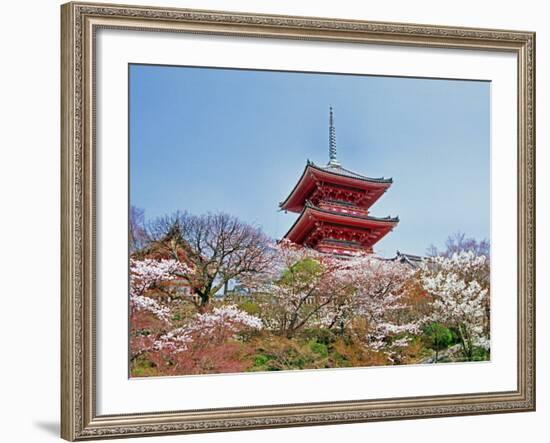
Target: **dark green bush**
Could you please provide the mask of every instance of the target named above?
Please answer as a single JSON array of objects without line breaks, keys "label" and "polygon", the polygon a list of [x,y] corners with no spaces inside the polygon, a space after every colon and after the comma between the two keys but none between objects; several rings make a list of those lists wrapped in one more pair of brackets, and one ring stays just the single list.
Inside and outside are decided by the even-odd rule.
[{"label": "dark green bush", "polygon": [[266,355],[262,354],[256,354],[254,358],[254,366],[257,367],[262,367],[266,365],[266,364],[270,359],[270,357]]},{"label": "dark green bush", "polygon": [[486,348],[478,347],[474,347],[472,351],[472,356],[471,361],[486,361],[490,360],[490,351],[485,349]]},{"label": "dark green bush", "polygon": [[446,349],[449,345],[453,343],[453,335],[451,331],[447,328],[441,324],[437,323],[433,323],[428,325],[424,328],[424,334],[428,342],[430,347],[435,350],[436,354],[435,359],[436,363],[438,360],[438,355],[441,350]]},{"label": "dark green bush", "polygon": [[336,340],[336,336],[332,330],[324,328],[313,328],[305,330],[302,334],[303,338],[309,341],[313,341],[329,346]]},{"label": "dark green bush", "polygon": [[327,345],[323,344],[324,343],[319,343],[315,341],[311,341],[313,342],[310,342],[310,347],[311,351],[320,356],[324,358],[324,357],[328,357],[329,352],[328,349]]},{"label": "dark green bush", "polygon": [[258,304],[251,300],[244,300],[239,303],[238,307],[242,310],[246,312],[251,315],[259,315],[261,311],[260,307]]}]

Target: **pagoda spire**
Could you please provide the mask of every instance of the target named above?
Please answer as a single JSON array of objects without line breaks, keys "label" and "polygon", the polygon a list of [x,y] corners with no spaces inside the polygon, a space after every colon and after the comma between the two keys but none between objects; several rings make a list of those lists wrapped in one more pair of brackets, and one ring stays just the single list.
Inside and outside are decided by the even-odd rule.
[{"label": "pagoda spire", "polygon": [[333,109],[334,108],[330,107],[329,120],[329,161],[328,165],[332,165],[337,166],[341,164],[337,161],[336,139]]}]

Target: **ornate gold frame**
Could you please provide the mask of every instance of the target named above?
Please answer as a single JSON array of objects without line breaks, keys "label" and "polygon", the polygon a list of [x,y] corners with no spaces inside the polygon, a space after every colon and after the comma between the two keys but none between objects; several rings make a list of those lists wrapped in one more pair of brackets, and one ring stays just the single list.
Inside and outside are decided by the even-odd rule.
[{"label": "ornate gold frame", "polygon": [[[61,332],[61,436],[68,440],[281,427],[508,412],[535,410],[535,33],[527,32],[313,18],[99,4],[69,3],[61,6],[62,36],[61,43],[62,107],[61,122],[62,157],[61,200],[62,273]],[[517,391],[504,392],[305,404],[98,416],[95,409],[94,325],[95,269],[94,110],[94,34],[100,28],[197,33],[312,40],[506,51],[516,53],[518,61],[518,358],[518,376]]]}]

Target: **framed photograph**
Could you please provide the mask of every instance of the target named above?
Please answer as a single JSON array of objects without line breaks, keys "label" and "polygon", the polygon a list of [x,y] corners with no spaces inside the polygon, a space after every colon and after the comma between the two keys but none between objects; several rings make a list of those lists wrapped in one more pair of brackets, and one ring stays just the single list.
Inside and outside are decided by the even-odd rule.
[{"label": "framed photograph", "polygon": [[62,5],[62,393],[62,438],[74,440],[528,411],[535,410],[535,37],[532,32],[97,4],[75,2]]}]

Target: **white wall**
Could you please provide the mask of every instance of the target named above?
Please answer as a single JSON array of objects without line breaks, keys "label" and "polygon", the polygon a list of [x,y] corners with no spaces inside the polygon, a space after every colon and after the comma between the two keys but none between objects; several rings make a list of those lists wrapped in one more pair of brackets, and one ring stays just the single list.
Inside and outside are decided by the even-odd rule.
[{"label": "white wall", "polygon": [[[0,91],[0,189],[1,205],[0,231],[2,251],[0,258],[0,325],[2,341],[0,348],[0,378],[1,440],[12,442],[56,441],[58,432],[59,352],[59,56],[59,2],[55,0],[29,0],[24,2],[7,2],[2,5]],[[504,442],[521,441],[546,441],[550,405],[549,356],[544,351],[550,338],[550,325],[542,315],[550,310],[548,279],[544,272],[550,234],[544,228],[550,221],[550,199],[544,197],[550,187],[550,174],[544,174],[550,165],[549,153],[550,131],[544,123],[550,119],[550,30],[544,1],[471,1],[451,2],[422,0],[367,2],[348,0],[329,1],[269,0],[254,2],[243,0],[152,0],[146,1],[132,0],[136,4],[151,4],[168,6],[346,18],[530,30],[537,32],[537,108],[539,125],[537,129],[538,162],[538,248],[539,252],[538,281],[538,411],[534,413],[422,420],[321,427],[153,438],[139,441],[163,441],[214,442],[222,439],[227,442],[312,441],[401,441],[420,442],[429,439],[453,442],[492,440]]]}]

